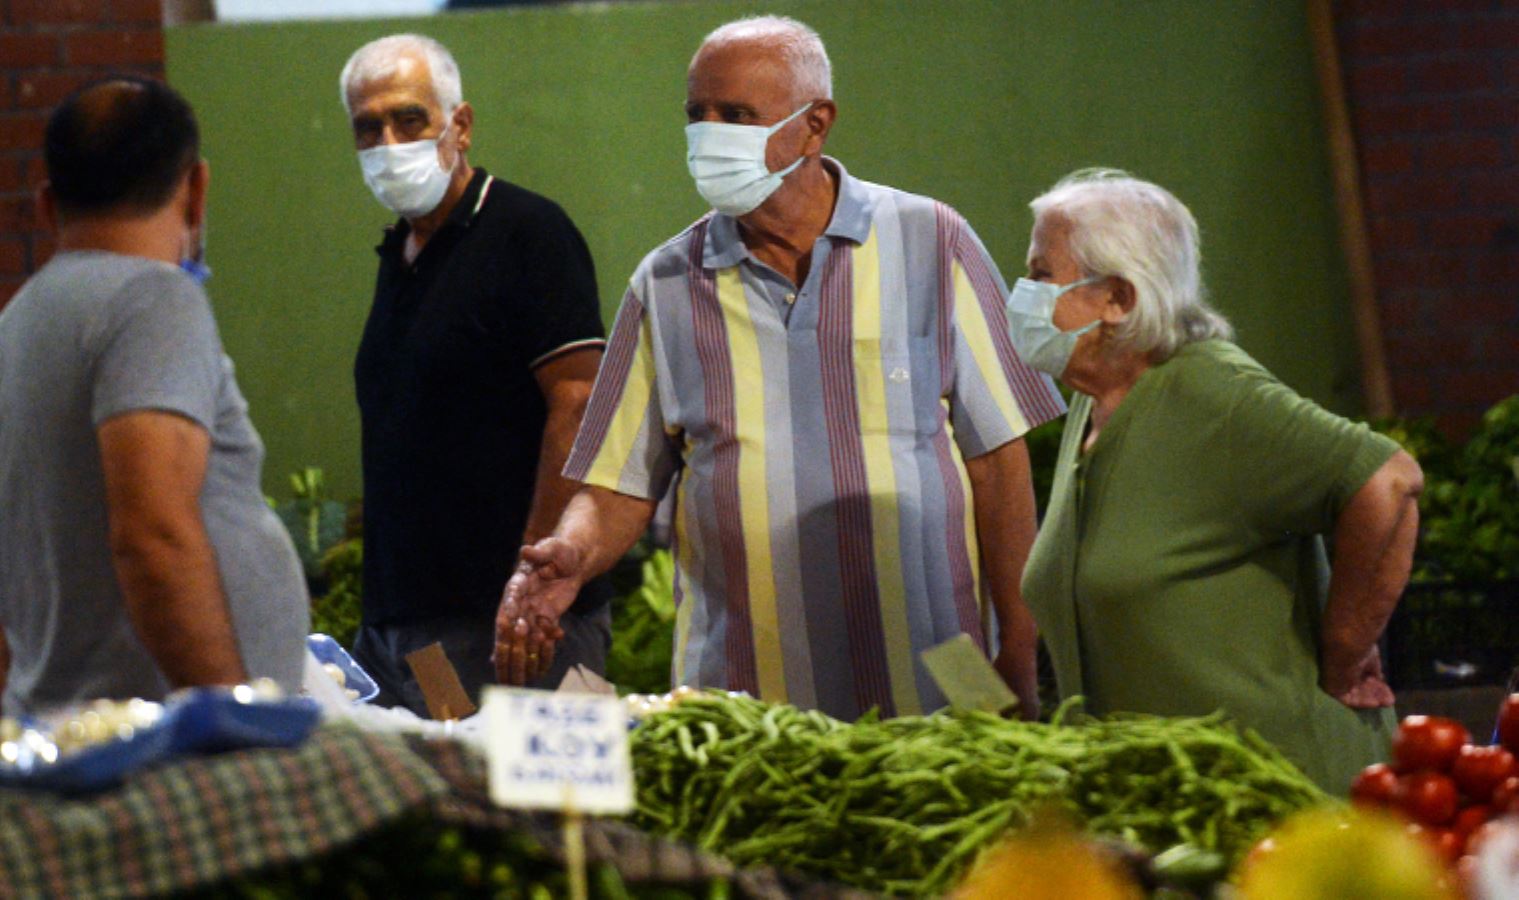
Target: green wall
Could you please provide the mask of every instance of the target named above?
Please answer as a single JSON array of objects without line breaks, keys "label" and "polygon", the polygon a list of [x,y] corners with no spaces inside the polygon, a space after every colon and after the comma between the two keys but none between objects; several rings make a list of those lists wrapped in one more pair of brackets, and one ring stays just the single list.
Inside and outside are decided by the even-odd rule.
[{"label": "green wall", "polygon": [[321,465],[338,497],[359,493],[357,418],[352,396],[351,361],[367,311],[380,229],[389,219],[362,184],[339,98],[337,76],[350,51],[371,38],[402,30],[422,30],[449,45],[460,62],[477,125],[471,160],[561,202],[586,235],[596,259],[607,320],[640,256],[705,211],[683,167],[684,70],[702,35],[730,18],[762,10],[792,14],[816,26],[831,50],[840,115],[829,148],[858,176],[941,198],[966,214],[1010,280],[1021,272],[1030,221],[1026,201],[1073,168],[1098,164],[1122,167],[1167,186],[1191,206],[1202,227],[1205,271],[1216,303],[1235,322],[1241,343],[1292,386],[1343,413],[1359,408],[1358,374],[1303,9],[1298,3],[1182,0],[1007,0],[782,0],[764,5],[714,0],[690,3],[622,3],[448,14],[424,19],[178,27],[167,32],[168,78],[196,105],[213,171],[208,258],[216,273],[209,286],[227,348],[268,449],[265,484],[283,497],[285,474],[307,464]]}]

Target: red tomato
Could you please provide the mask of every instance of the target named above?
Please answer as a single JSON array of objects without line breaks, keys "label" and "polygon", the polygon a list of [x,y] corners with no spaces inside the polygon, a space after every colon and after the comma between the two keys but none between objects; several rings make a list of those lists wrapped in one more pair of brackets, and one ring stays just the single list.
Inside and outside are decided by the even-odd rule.
[{"label": "red tomato", "polygon": [[1457,808],[1457,792],[1454,782],[1447,776],[1434,772],[1422,771],[1403,776],[1400,780],[1397,805],[1412,819],[1427,826],[1441,826],[1449,822],[1455,815]]},{"label": "red tomato", "polygon": [[1515,802],[1519,800],[1519,774],[1506,779],[1493,790],[1489,804],[1497,814],[1501,814],[1514,811]]},{"label": "red tomato", "polygon": [[1404,773],[1426,770],[1446,773],[1455,761],[1463,745],[1469,743],[1470,735],[1464,726],[1451,719],[1419,715],[1404,717],[1392,741],[1391,752],[1394,768]]},{"label": "red tomato", "polygon": [[1482,804],[1477,804],[1460,809],[1456,815],[1452,825],[1452,830],[1464,840],[1494,815],[1492,807]]},{"label": "red tomato", "polygon": [[1461,748],[1450,772],[1458,786],[1468,797],[1477,802],[1486,802],[1491,798],[1495,789],[1507,779],[1519,773],[1519,764],[1511,752],[1500,746],[1478,746],[1466,745]]},{"label": "red tomato", "polygon": [[1425,831],[1424,837],[1436,851],[1442,861],[1449,865],[1454,864],[1463,853],[1465,842],[1464,836],[1458,834],[1451,828],[1432,828]]},{"label": "red tomato", "polygon": [[1383,763],[1379,763],[1366,767],[1357,777],[1350,788],[1350,797],[1353,803],[1363,806],[1385,807],[1393,804],[1398,784],[1398,777],[1391,767]]},{"label": "red tomato", "polygon": [[1508,695],[1501,705],[1498,717],[1498,733],[1501,744],[1512,752],[1519,753],[1519,693]]}]

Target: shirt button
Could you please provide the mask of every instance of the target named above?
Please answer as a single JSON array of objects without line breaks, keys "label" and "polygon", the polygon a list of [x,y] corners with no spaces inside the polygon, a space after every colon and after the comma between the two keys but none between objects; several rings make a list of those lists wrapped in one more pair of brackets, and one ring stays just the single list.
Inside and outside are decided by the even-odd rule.
[{"label": "shirt button", "polygon": [[784,295],[785,302],[788,304],[793,304],[796,299],[796,294],[792,292],[789,292]]},{"label": "shirt button", "polygon": [[910,377],[908,370],[902,367],[896,367],[890,372],[888,377],[891,382],[900,384],[909,381]]}]

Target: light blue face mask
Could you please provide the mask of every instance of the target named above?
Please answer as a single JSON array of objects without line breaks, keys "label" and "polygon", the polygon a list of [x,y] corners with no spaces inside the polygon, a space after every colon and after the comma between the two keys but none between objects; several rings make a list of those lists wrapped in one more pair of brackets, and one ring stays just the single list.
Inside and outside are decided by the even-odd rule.
[{"label": "light blue face mask", "polygon": [[785,176],[796,169],[805,157],[799,158],[784,170],[770,172],[765,161],[768,138],[812,106],[810,102],[784,119],[768,127],[715,122],[692,122],[685,127],[688,144],[687,164],[699,192],[718,212],[733,216],[741,216],[754,210],[779,188]]},{"label": "light blue face mask", "polygon": [[205,228],[203,224],[194,252],[183,258],[180,263],[180,268],[199,284],[204,286],[211,276],[213,272],[205,262]]},{"label": "light blue face mask", "polygon": [[1060,296],[1076,287],[1102,281],[1103,277],[1088,277],[1064,286],[1020,277],[1015,284],[1006,306],[1011,338],[1014,348],[1024,363],[1051,376],[1060,377],[1068,364],[1079,337],[1101,325],[1100,318],[1072,331],[1063,331],[1053,323],[1053,312]]}]

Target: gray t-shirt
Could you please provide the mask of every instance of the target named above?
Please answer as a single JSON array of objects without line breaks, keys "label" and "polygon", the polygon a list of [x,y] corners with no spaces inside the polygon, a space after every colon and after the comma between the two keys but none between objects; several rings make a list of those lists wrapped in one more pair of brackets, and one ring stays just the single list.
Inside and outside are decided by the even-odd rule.
[{"label": "gray t-shirt", "polygon": [[263,450],[221,344],[206,296],[193,280],[167,263],[102,252],[60,252],[32,278],[0,315],[0,619],[13,653],[3,706],[10,715],[95,697],[163,697],[168,685],[128,620],[112,563],[97,426],[115,415],[142,410],[170,411],[191,419],[211,434],[210,456],[199,501],[206,530],[214,550],[243,661],[251,677],[270,676],[291,692],[299,687],[310,606],[299,563],[288,536],[264,500],[259,486]]}]

